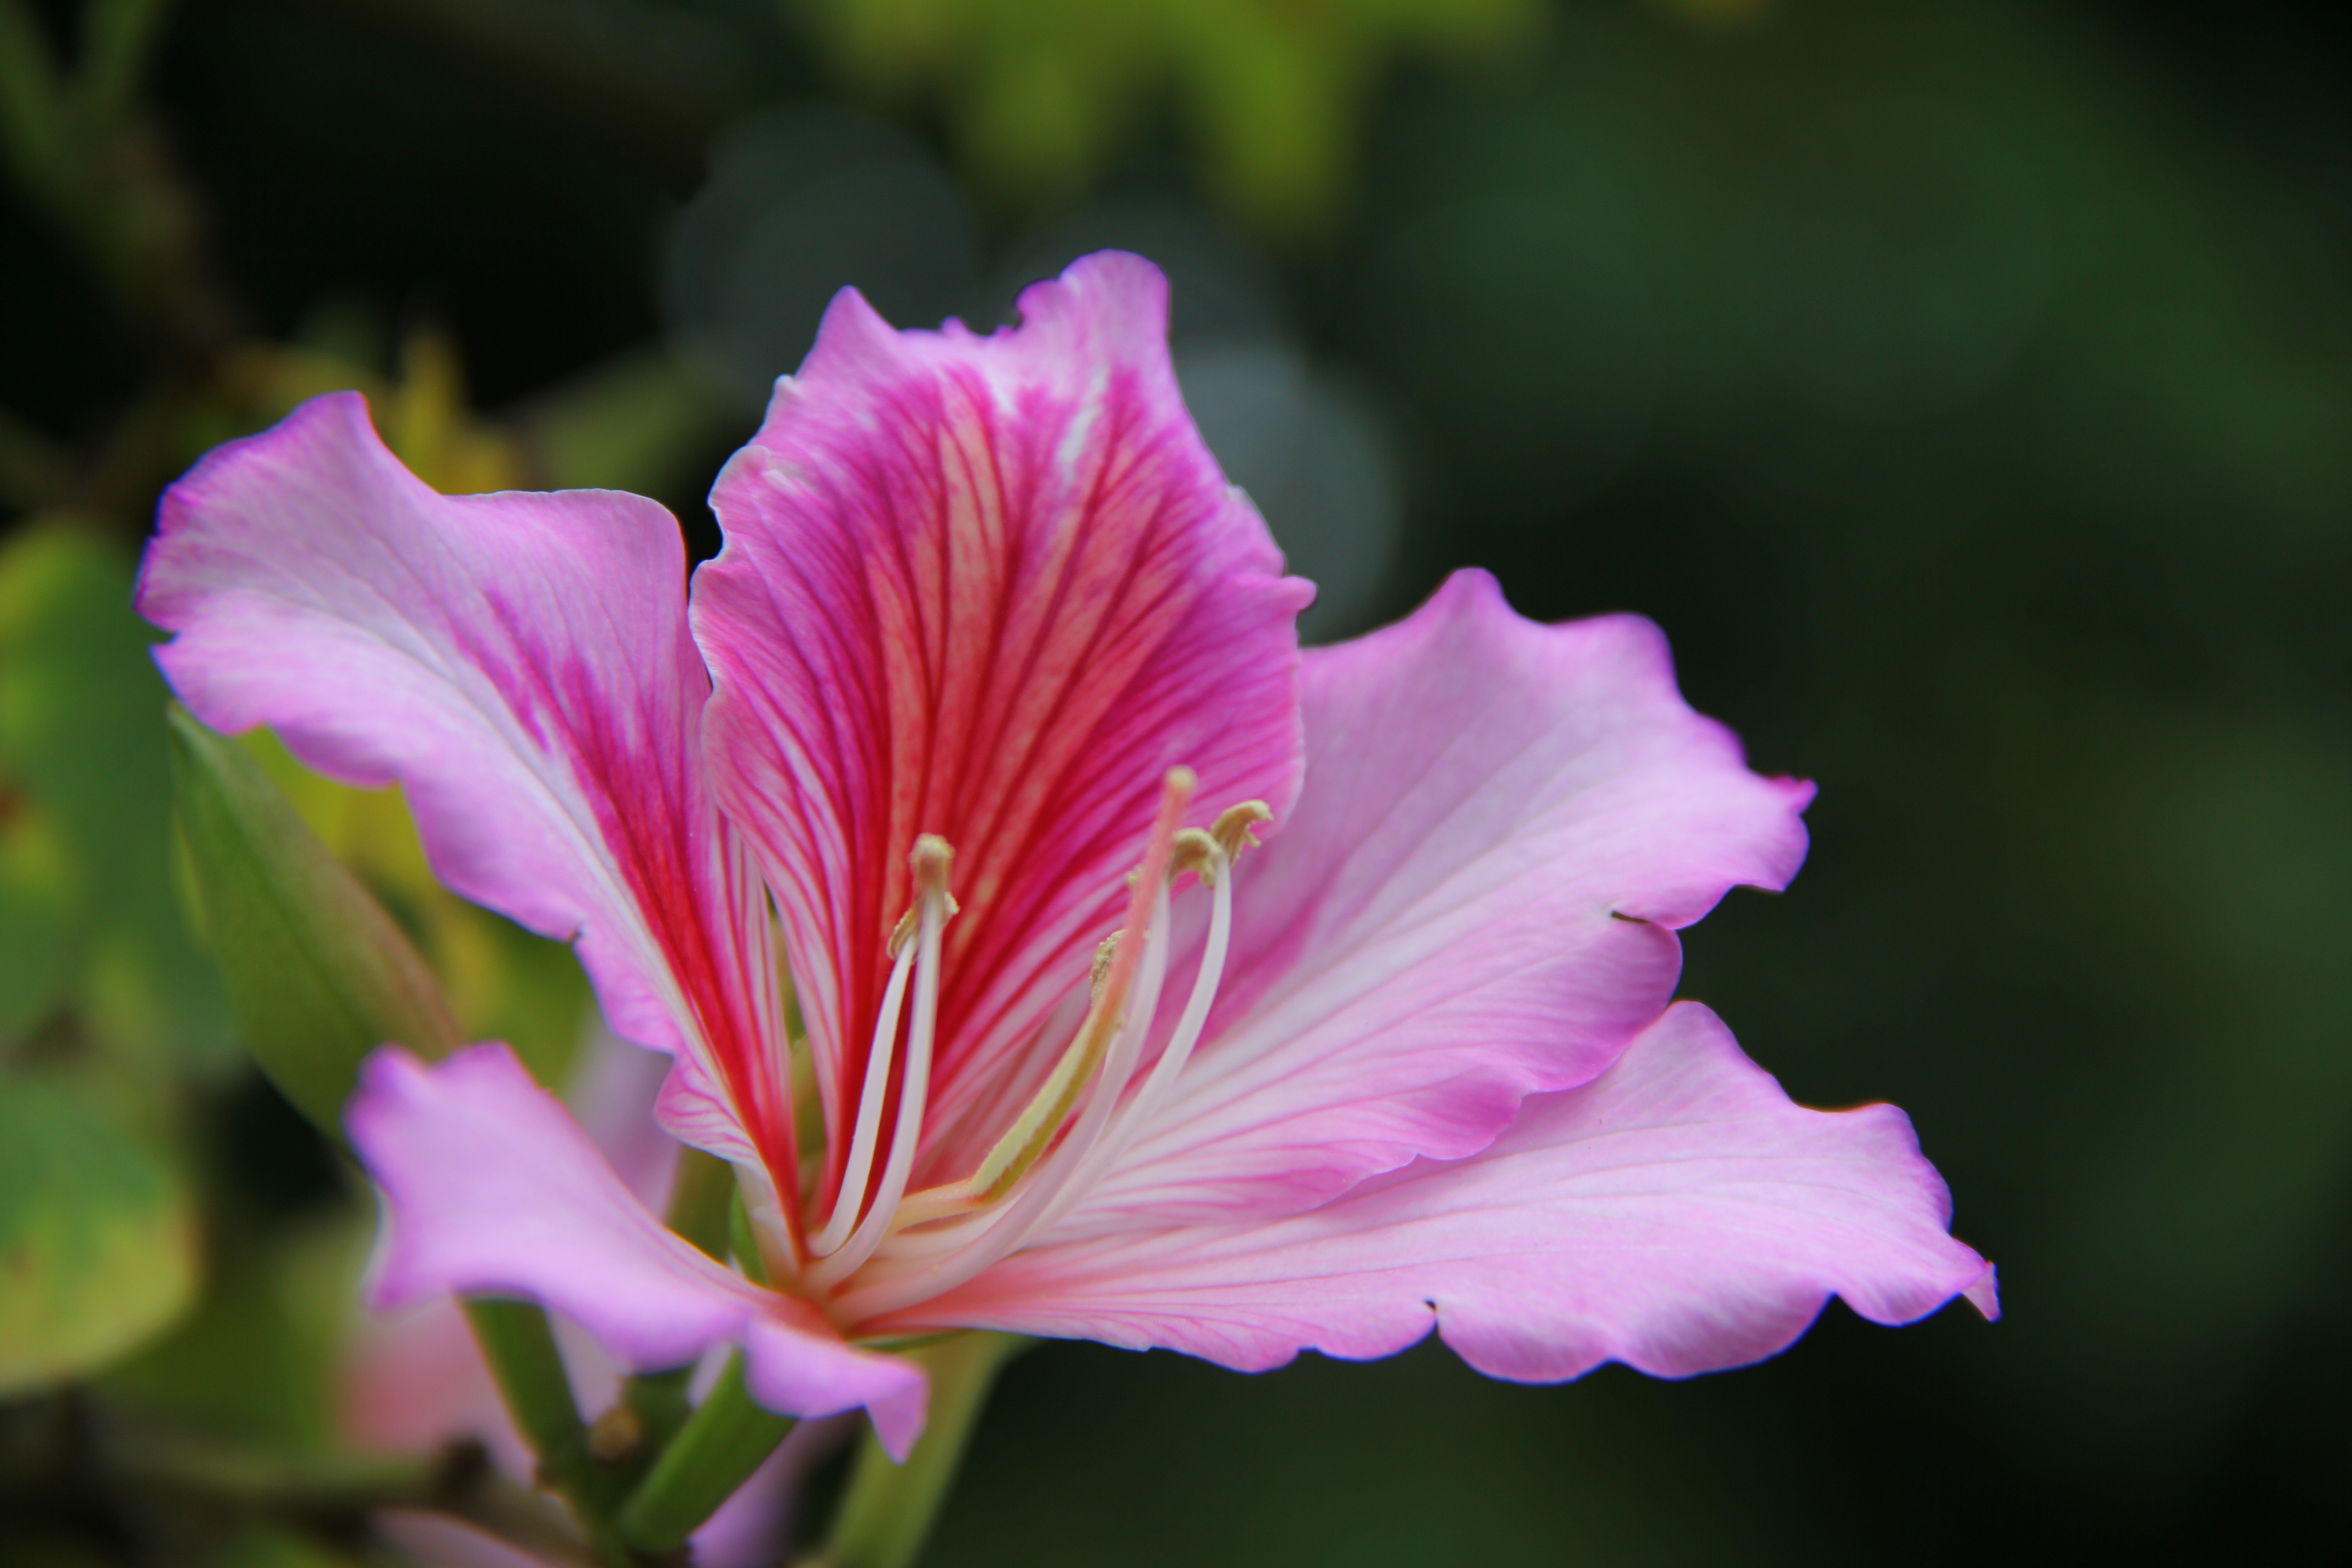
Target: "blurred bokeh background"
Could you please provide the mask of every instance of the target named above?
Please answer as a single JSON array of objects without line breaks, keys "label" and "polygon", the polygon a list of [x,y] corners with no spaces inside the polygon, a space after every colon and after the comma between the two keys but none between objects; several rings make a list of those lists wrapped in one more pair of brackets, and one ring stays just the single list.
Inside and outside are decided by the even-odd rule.
[{"label": "blurred bokeh background", "polygon": [[[1611,1369],[1563,1388],[1484,1383],[1434,1344],[1372,1367],[1313,1362],[1249,1379],[1172,1357],[1048,1345],[1010,1367],[927,1563],[1182,1565],[2273,1560],[2352,1551],[2352,38],[2317,7],[2001,0],[0,0],[0,1560],[47,1563],[345,1563],[348,1540],[150,1496],[132,1506],[37,1457],[121,1426],[197,1443],[326,1449],[368,1201],[242,1058],[174,878],[161,690],[126,595],[156,490],[204,449],[332,386],[360,385],[406,460],[444,489],[611,483],[664,498],[701,554],[718,542],[702,494],[837,287],[855,282],[901,324],[1005,320],[1019,286],[1103,245],[1143,250],[1172,276],[1179,373],[1209,442],[1323,595],[1306,630],[1334,639],[1404,612],[1455,564],[1487,565],[1531,616],[1639,609],[1666,628],[1690,699],[1742,732],[1759,766],[1819,780],[1811,861],[1787,896],[1738,895],[1689,935],[1687,981],[1801,1100],[1902,1103],[1958,1194],[1957,1231],[2001,1265],[2009,1317],[1881,1331],[1832,1306],[1810,1338],[1766,1367],[1671,1385]],[[435,889],[394,799],[331,789],[268,757],[282,784],[421,942],[475,1034],[508,1036],[559,1082],[586,1006],[566,955]]]}]

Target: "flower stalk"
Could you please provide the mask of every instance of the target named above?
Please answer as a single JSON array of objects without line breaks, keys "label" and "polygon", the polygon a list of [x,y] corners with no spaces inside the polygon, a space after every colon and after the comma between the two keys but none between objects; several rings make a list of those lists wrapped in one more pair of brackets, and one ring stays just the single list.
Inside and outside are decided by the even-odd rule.
[{"label": "flower stalk", "polygon": [[753,1403],[744,1384],[741,1355],[732,1356],[719,1380],[656,1459],[646,1478],[615,1515],[618,1536],[634,1550],[656,1554],[676,1551],[768,1458],[797,1422],[794,1418],[776,1415]]},{"label": "flower stalk", "polygon": [[999,1371],[1009,1359],[1032,1342],[1026,1336],[975,1331],[907,1353],[925,1366],[931,1378],[931,1400],[926,1430],[903,1464],[894,1463],[869,1429],[863,1436],[852,1478],[824,1548],[803,1561],[797,1568],[908,1568],[917,1558],[943,1504]]}]

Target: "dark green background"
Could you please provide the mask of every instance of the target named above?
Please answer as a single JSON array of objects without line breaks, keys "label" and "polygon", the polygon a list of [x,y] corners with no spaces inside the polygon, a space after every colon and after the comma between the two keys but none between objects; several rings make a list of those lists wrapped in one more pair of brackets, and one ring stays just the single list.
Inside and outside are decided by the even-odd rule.
[{"label": "dark green background", "polygon": [[[2352,55],[2341,33],[2287,6],[1786,0],[1753,26],[1713,28],[1631,0],[1562,4],[1542,44],[1496,66],[1408,66],[1386,77],[1366,121],[1360,183],[1334,233],[1258,253],[1313,363],[1366,390],[1405,485],[1407,528],[1379,614],[1402,613],[1454,564],[1486,564],[1532,616],[1636,608],[1665,626],[1692,701],[1740,731],[1759,765],[1819,780],[1811,861],[1786,897],[1741,894],[1690,935],[1687,981],[1801,1100],[1900,1102],[1958,1194],[1957,1231],[2001,1266],[2008,1320],[1990,1328],[1961,1311],[1895,1333],[1832,1308],[1809,1339],[1765,1368],[1670,1385],[1611,1369],[1567,1388],[1486,1384],[1433,1345],[1378,1366],[1311,1363],[1253,1380],[1167,1356],[1047,1346],[1010,1369],[929,1561],[938,1564],[1371,1564],[2272,1559],[2352,1548]],[[496,409],[662,331],[657,263],[671,213],[700,183],[698,131],[604,110],[346,7],[199,0],[173,25],[159,96],[229,281],[273,334],[335,299],[451,328],[481,402]],[[65,440],[102,430],[142,363],[65,250],[13,205],[0,210],[0,401]],[[747,102],[824,96],[831,78],[760,6],[710,6],[742,20]],[[1191,199],[1179,137],[1147,129],[1101,189]],[[245,1110],[250,1183],[299,1178],[299,1125],[262,1106]],[[975,195],[982,255],[1005,258],[1055,214]],[[704,551],[715,536],[698,499],[727,442],[667,495]],[[952,168],[936,127],[913,111],[898,126]]]}]

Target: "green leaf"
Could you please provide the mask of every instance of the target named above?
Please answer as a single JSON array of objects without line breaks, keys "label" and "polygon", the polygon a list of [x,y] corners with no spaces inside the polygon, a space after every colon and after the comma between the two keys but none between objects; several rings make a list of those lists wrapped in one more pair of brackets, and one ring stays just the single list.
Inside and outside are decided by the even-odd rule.
[{"label": "green leaf", "polygon": [[166,692],[149,654],[155,634],[131,612],[133,564],[112,542],[59,518],[23,529],[0,550],[0,931],[10,942],[37,941],[47,952],[37,967],[24,959],[0,961],[0,1039],[15,1039],[62,1010],[89,1043],[142,1073],[159,1066],[233,1067],[236,1058],[218,980],[189,938],[172,874],[169,760],[161,719]]},{"label": "green leaf", "polygon": [[398,1043],[431,1059],[446,1055],[459,1044],[458,1028],[428,969],[390,917],[314,836],[243,748],[206,730],[175,705],[169,719],[178,800],[208,934],[246,1042],[261,1067],[293,1103],[331,1136],[341,1138],[341,1112],[364,1058],[385,1042]]},{"label": "green leaf", "polygon": [[373,1226],[373,1215],[341,1208],[264,1237],[233,1229],[209,1237],[204,1299],[158,1340],[107,1371],[95,1386],[112,1404],[173,1430],[204,1433],[207,1442],[235,1439],[295,1457],[333,1450],[341,1362],[350,1346],[352,1304]]},{"label": "green leaf", "polygon": [[58,70],[41,17],[26,0],[0,0],[0,153],[4,153],[16,178],[28,189],[46,196],[58,175],[66,135]]},{"label": "green leaf", "polygon": [[0,1079],[0,1395],[94,1370],[168,1325],[189,1302],[196,1277],[196,1227],[192,1205],[173,1166],[152,1149],[129,1136],[70,1082],[44,1075],[13,1074]]},{"label": "green leaf", "polygon": [[111,127],[130,110],[172,7],[170,0],[91,0],[83,11],[79,89],[84,111],[93,128]]},{"label": "green leaf", "polygon": [[70,853],[52,820],[32,801],[17,798],[0,803],[0,1039],[17,1039],[34,1031],[60,1003],[66,989],[64,939],[73,906],[75,889]]}]

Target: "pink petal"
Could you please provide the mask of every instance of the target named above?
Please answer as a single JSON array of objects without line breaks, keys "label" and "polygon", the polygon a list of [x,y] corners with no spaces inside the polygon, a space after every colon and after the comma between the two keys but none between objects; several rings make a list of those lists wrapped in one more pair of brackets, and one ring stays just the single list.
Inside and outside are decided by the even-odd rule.
[{"label": "pink petal", "polygon": [[1665,1007],[1679,974],[1678,928],[1701,917],[1733,884],[1783,887],[1803,859],[1809,785],[1749,773],[1734,736],[1683,702],[1658,628],[1630,616],[1543,626],[1516,616],[1486,574],[1463,572],[1408,621],[1348,645],[1308,653],[1303,691],[1309,760],[1304,790],[1283,835],[1237,865],[1233,961],[1202,1047],[1150,1129],[1061,1232],[1297,1211],[1417,1157],[1457,1159],[1481,1149],[1510,1121],[1522,1097],[1589,1082]]},{"label": "pink petal", "polygon": [[[269,724],[307,764],[354,785],[404,784],[437,876],[459,893],[578,947],[615,1031],[643,1044],[707,1058],[770,1168],[790,1172],[790,1116],[761,1048],[775,1007],[761,891],[747,857],[710,806],[698,738],[709,683],[685,624],[683,547],[675,521],[656,503],[614,491],[441,497],[407,472],[377,438],[356,393],[314,398],[268,432],[218,448],[165,494],[139,588],[141,612],[177,636],[157,657],[181,698],[208,725],[229,733]],[[715,1140],[739,1157],[753,1152],[738,1138]]]},{"label": "pink petal", "polygon": [[[697,578],[693,622],[718,685],[710,716],[714,765],[726,805],[754,839],[776,894],[804,1016],[828,1082],[857,1082],[887,970],[883,942],[910,900],[907,855],[919,832],[939,833],[955,847],[954,889],[963,911],[950,928],[930,1124],[947,1127],[986,1085],[988,1064],[1020,1047],[1057,998],[1085,977],[1090,948],[1111,929],[1171,764],[1198,771],[1198,819],[1253,796],[1286,810],[1298,773],[1295,618],[1311,590],[1280,575],[1281,559],[1254,508],[1226,486],[1182,407],[1165,349],[1166,282],[1148,261],[1106,252],[1023,295],[1024,326],[981,339],[952,321],[940,332],[892,331],[853,289],[836,297],[802,374],[780,383],[764,426],[723,473],[712,497],[729,542]],[[837,1164],[847,1141],[837,1124],[829,1148]],[[855,1089],[830,1105],[838,1124]]]},{"label": "pink petal", "polygon": [[562,1104],[535,1085],[507,1047],[474,1046],[429,1068],[395,1047],[371,1056],[346,1116],[352,1142],[385,1195],[386,1220],[375,1264],[371,1304],[384,1310],[452,1292],[525,1297],[580,1323],[625,1364],[638,1371],[685,1365],[719,1342],[744,1347],[747,1385],[761,1404],[784,1414],[815,1417],[866,1406],[887,1447],[902,1455],[920,1429],[928,1384],[914,1363],[851,1347],[807,1303],[761,1289],[722,1268],[666,1228],[629,1192]]},{"label": "pink petal", "polygon": [[1182,1350],[1242,1370],[1269,1369],[1308,1349],[1355,1360],[1389,1354],[1420,1340],[1433,1325],[1468,1363],[1486,1374],[1535,1383],[1572,1378],[1612,1359],[1660,1376],[1683,1376],[1753,1362],[1788,1346],[1835,1293],[1866,1319],[1891,1324],[1913,1321],[1964,1292],[1992,1315],[1990,1266],[1947,1233],[1950,1199],[1900,1110],[1885,1104],[1828,1113],[1794,1106],[1704,1006],[1683,1003],[1638,1038],[1607,1074],[1584,1089],[1530,1100],[1511,1129],[1483,1153],[1457,1163],[1427,1162],[1370,1182],[1325,1208],[1276,1222],[1104,1237],[1021,1253],[951,1295],[901,1315],[902,1322],[953,1323]]}]

